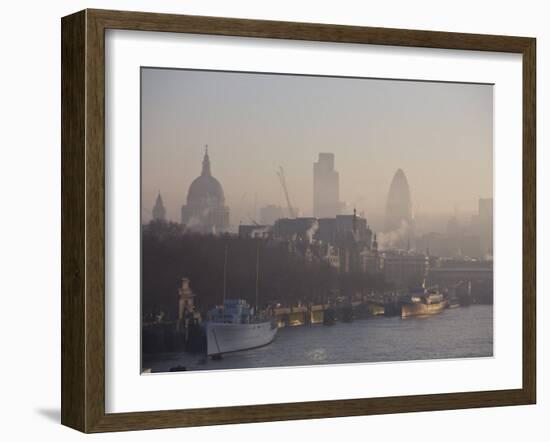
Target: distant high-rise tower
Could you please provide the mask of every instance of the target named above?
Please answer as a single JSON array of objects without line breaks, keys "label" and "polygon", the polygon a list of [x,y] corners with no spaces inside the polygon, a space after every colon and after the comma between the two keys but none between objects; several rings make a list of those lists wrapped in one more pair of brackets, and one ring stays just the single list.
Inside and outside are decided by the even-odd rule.
[{"label": "distant high-rise tower", "polygon": [[339,199],[339,173],[334,170],[334,153],[320,153],[318,162],[314,163],[313,171],[314,179],[313,185],[314,189],[313,202],[313,213],[316,218],[323,218],[334,217],[341,213],[343,205]]},{"label": "distant high-rise tower", "polygon": [[407,179],[402,169],[398,169],[393,178],[389,190],[386,207],[385,222],[385,232],[403,231],[405,243],[410,236],[413,225],[411,196]]},{"label": "distant high-rise tower", "polygon": [[153,208],[152,213],[152,217],[154,221],[165,221],[166,219],[166,211],[164,207],[163,202],[161,195],[159,190],[155,205]]}]

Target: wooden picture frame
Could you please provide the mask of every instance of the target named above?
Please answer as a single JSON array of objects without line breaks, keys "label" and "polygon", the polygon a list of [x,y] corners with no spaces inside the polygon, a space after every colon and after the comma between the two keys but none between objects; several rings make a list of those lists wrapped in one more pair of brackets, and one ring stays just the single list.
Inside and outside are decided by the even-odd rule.
[{"label": "wooden picture frame", "polygon": [[[62,366],[62,424],[86,432],[98,432],[316,418],[529,404],[536,401],[536,307],[535,303],[536,269],[536,40],[532,38],[302,23],[99,10],[85,10],[62,18]],[[516,53],[523,56],[523,361],[523,385],[520,389],[290,403],[108,414],[105,410],[105,160],[105,29],[152,31],[315,41]]]}]

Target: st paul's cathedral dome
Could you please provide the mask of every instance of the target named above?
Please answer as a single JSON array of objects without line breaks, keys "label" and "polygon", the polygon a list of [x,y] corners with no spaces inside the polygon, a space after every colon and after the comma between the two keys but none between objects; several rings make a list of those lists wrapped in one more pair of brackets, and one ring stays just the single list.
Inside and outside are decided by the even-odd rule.
[{"label": "st paul's cathedral dome", "polygon": [[228,230],[229,226],[229,209],[225,204],[225,198],[223,189],[220,183],[211,173],[210,159],[208,153],[208,147],[207,145],[202,164],[202,170],[201,175],[194,179],[189,188],[187,196],[187,204],[182,207],[181,217],[182,223],[189,230],[205,233],[220,233]]}]

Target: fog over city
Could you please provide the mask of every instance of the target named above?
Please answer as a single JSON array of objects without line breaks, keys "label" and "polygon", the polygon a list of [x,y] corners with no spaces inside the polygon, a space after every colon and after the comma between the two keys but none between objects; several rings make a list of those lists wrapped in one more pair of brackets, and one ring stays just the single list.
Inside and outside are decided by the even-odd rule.
[{"label": "fog over city", "polygon": [[334,169],[339,173],[340,201],[344,202],[343,211],[363,213],[376,230],[381,228],[390,184],[397,169],[403,169],[409,184],[416,225],[445,222],[452,213],[465,220],[478,211],[478,198],[493,198],[493,86],[484,85],[221,72],[159,69],[142,69],[142,202],[144,223],[151,219],[151,209],[160,190],[168,219],[179,222],[190,184],[200,174],[207,143],[212,176],[221,183],[230,212],[230,223],[233,229],[259,218],[259,208],[272,204],[286,208],[287,204],[281,183],[276,173],[282,166],[292,205],[304,216],[313,215],[313,164],[318,161],[319,153],[334,153]]},{"label": "fog over city", "polygon": [[142,306],[142,370],[152,372],[223,369],[493,356],[493,87],[489,85],[176,70],[146,68],[142,70],[142,218],[141,232]]}]

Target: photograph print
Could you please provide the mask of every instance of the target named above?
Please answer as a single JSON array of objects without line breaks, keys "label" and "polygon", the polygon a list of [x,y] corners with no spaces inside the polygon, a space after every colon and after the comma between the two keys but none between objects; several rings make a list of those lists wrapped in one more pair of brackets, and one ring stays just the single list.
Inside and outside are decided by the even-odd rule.
[{"label": "photograph print", "polygon": [[141,373],[262,368],[493,357],[493,84],[483,84],[143,67],[141,71]]}]

